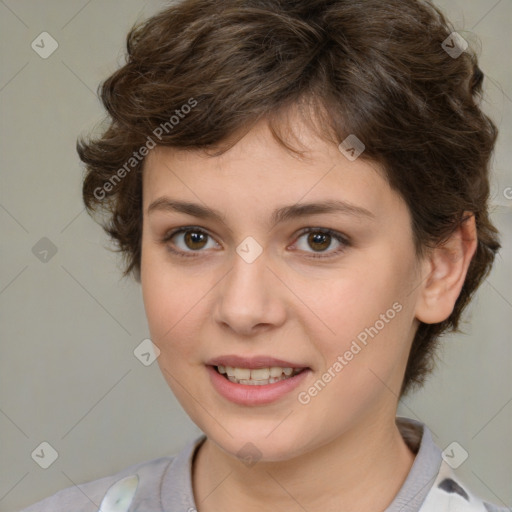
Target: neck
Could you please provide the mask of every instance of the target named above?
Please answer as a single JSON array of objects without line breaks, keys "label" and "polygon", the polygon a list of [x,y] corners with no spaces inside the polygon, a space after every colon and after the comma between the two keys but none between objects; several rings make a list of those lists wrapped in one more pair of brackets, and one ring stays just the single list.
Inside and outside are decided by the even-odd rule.
[{"label": "neck", "polygon": [[384,426],[382,422],[371,422],[363,426],[359,425],[315,450],[289,460],[276,462],[260,461],[248,468],[238,459],[229,455],[208,439],[199,448],[193,463],[193,485],[196,504],[199,512],[209,512],[215,510],[241,510],[252,512],[268,509],[341,511],[346,512],[365,510],[384,511],[390,504],[404,482],[414,461],[414,456],[405,443],[392,417]]}]

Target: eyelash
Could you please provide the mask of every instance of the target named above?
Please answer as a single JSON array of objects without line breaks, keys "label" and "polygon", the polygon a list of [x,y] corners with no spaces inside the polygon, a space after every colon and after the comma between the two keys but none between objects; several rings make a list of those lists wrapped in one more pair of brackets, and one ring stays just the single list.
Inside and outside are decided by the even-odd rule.
[{"label": "eyelash", "polygon": [[[327,253],[328,256],[322,255],[326,253],[308,253],[308,258],[319,259],[325,259],[337,256],[345,251],[345,249],[351,246],[349,239],[338,232],[327,228],[304,228],[297,236],[297,240],[304,235],[312,232],[320,234],[329,235],[339,242],[342,246],[333,252]],[[173,249],[169,243],[168,243],[175,235],[188,232],[193,232],[203,234],[211,238],[211,235],[201,228],[193,226],[186,226],[172,231],[165,235],[161,242],[165,244],[167,249],[170,252],[180,257],[197,257],[196,254],[203,251],[184,251]]]}]

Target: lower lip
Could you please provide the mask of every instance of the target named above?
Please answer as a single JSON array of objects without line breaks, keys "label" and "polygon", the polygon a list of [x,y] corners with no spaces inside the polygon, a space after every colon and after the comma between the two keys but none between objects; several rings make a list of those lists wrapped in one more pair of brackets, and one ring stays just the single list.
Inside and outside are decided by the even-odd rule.
[{"label": "lower lip", "polygon": [[307,369],[294,376],[271,384],[261,385],[249,385],[233,383],[216,371],[215,367],[207,365],[206,367],[213,385],[217,392],[225,398],[237,404],[250,406],[255,405],[264,405],[275,401],[289,393],[302,383],[311,370]]}]

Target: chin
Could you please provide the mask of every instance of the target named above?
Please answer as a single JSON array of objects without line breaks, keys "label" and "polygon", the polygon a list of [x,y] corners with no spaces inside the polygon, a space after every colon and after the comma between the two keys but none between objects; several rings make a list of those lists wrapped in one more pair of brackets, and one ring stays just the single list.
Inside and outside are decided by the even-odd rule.
[{"label": "chin", "polygon": [[[251,461],[272,462],[287,461],[304,453],[308,448],[305,443],[304,434],[299,432],[291,431],[289,425],[281,429],[279,424],[282,419],[269,421],[263,427],[262,422],[238,421],[224,423],[226,430],[218,425],[210,425],[206,430],[202,428],[208,438],[223,451],[233,457]],[[289,421],[285,420],[281,426]]]}]

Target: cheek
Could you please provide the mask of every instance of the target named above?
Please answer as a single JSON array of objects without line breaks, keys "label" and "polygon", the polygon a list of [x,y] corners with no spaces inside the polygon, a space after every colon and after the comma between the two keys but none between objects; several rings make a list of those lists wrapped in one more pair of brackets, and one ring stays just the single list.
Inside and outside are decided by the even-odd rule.
[{"label": "cheek", "polygon": [[340,424],[352,421],[381,402],[393,401],[398,393],[409,350],[409,333],[412,314],[409,304],[405,301],[401,286],[407,278],[407,273],[399,265],[381,260],[381,264],[366,271],[354,271],[328,283],[322,283],[315,294],[314,307],[322,321],[310,314],[307,329],[319,355],[321,354],[322,367],[317,368],[316,380],[301,390],[300,404],[309,403],[304,410],[315,416],[322,425],[330,425],[334,436]]},{"label": "cheek", "polygon": [[391,251],[379,251],[379,258],[360,259],[357,264],[340,270],[336,275],[332,273],[328,279],[320,280],[313,286],[308,282],[304,281],[296,294],[304,298],[310,309],[304,318],[305,328],[311,335],[311,339],[316,341],[318,352],[322,354],[323,363],[327,369],[341,356],[346,355],[350,366],[356,367],[367,366],[376,366],[386,373],[399,361],[403,359],[409,347],[409,337],[413,313],[412,301],[415,297],[410,292],[414,267],[411,260],[397,259]]},{"label": "cheek", "polygon": [[352,267],[346,269],[342,269],[336,274],[334,271],[326,281],[318,280],[313,286],[311,282],[304,282],[302,287],[297,293],[317,316],[311,314],[322,324],[327,331],[334,335],[347,335],[352,336],[358,333],[354,329],[364,329],[370,321],[371,325],[396,302],[403,303],[405,298],[403,292],[406,279],[405,273],[394,265],[380,261],[380,264],[375,262],[360,265],[360,269]]},{"label": "cheek", "polygon": [[201,291],[197,286],[191,286],[190,280],[185,277],[182,271],[173,270],[173,268],[158,251],[143,249],[141,261],[141,282],[144,306],[152,341],[158,346],[163,353],[173,345],[173,351],[184,351],[190,347],[190,343],[186,343],[187,333],[191,334],[194,328],[193,316],[195,307],[199,306]]}]

